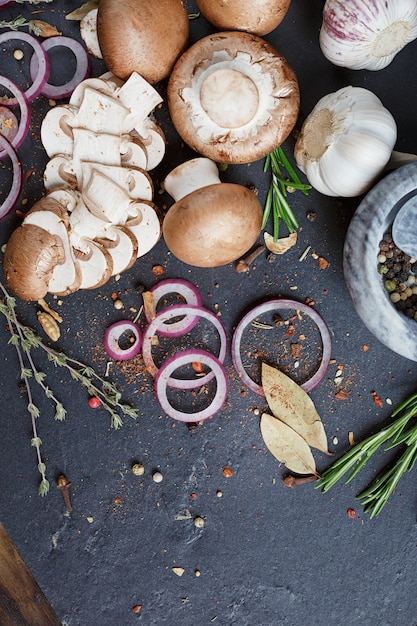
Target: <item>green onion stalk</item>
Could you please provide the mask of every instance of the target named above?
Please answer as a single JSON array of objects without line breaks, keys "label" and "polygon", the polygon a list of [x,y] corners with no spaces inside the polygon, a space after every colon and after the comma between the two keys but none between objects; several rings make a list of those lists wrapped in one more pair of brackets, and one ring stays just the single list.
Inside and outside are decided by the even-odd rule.
[{"label": "green onion stalk", "polygon": [[370,514],[371,518],[378,516],[397,486],[402,476],[413,468],[417,460],[417,423],[415,419],[417,415],[417,391],[399,406],[390,416],[395,420],[376,433],[356,444],[326,470],[317,481],[316,488],[320,488],[324,494],[348,473],[345,484],[352,480],[381,446],[386,451],[399,448],[401,451],[395,462],[371,483],[369,487],[362,491],[357,497],[364,507],[364,511]]},{"label": "green onion stalk", "polygon": [[264,167],[264,173],[271,169],[271,180],[267,194],[263,214],[262,229],[265,228],[272,213],[273,225],[273,231],[274,243],[279,239],[280,220],[282,219],[290,234],[298,229],[299,223],[287,199],[287,194],[297,190],[301,191],[304,195],[308,195],[311,186],[302,182],[291,164],[285,154],[283,148],[280,146],[266,156]]}]

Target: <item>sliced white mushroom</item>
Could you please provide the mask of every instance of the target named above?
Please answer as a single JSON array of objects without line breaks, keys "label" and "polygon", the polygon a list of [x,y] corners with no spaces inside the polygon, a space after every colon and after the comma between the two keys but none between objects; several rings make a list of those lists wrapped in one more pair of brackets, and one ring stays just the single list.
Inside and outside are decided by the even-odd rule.
[{"label": "sliced white mushroom", "polygon": [[120,166],[121,162],[120,149],[122,141],[120,136],[104,133],[95,133],[87,129],[73,128],[74,138],[74,143],[72,157],[74,170],[76,174],[78,182],[82,181],[82,162],[97,161],[106,165],[111,165]]},{"label": "sliced white mushroom", "polygon": [[68,213],[71,213],[77,205],[80,200],[81,196],[80,192],[78,190],[65,187],[55,188],[48,192],[46,198],[57,201]]},{"label": "sliced white mushroom", "polygon": [[130,113],[125,120],[123,132],[127,133],[135,128],[140,127],[157,105],[163,102],[163,99],[153,86],[149,83],[141,76],[137,72],[133,72],[120,88],[116,91],[115,95],[125,107],[129,109]]},{"label": "sliced white mushroom", "polygon": [[68,155],[56,155],[49,160],[46,165],[43,176],[44,185],[47,191],[49,191],[66,186],[73,189],[77,188],[78,183],[72,163],[72,158]]},{"label": "sliced white mushroom", "polygon": [[136,211],[132,212],[130,205],[134,204],[131,200],[126,190],[121,187],[102,173],[92,167],[88,169],[88,178],[86,171],[88,164],[84,164],[83,200],[90,212],[97,217],[118,225],[123,225],[130,217],[136,217]]},{"label": "sliced white mushroom", "polygon": [[70,104],[53,107],[49,110],[42,121],[41,128],[41,140],[47,155],[51,158],[58,154],[64,154],[71,155],[73,151],[73,131],[71,126],[78,109]]},{"label": "sliced white mushroom", "polygon": [[133,166],[148,170],[148,161],[146,148],[141,138],[133,131],[127,135],[123,135],[121,139],[120,150],[121,163],[125,166]]},{"label": "sliced white mushroom", "polygon": [[83,181],[89,179],[93,168],[121,187],[128,193],[130,199],[139,200],[147,200],[152,201],[154,192],[153,182],[147,171],[141,168],[131,167],[104,165],[96,162],[87,162],[82,164],[82,171]]},{"label": "sliced white mushroom", "polygon": [[86,46],[89,53],[96,58],[101,59],[103,58],[98,40],[96,26],[98,9],[96,8],[89,11],[80,21],[80,35]]},{"label": "sliced white mushroom", "polygon": [[114,81],[110,79],[111,74],[107,79],[107,75],[103,75],[97,78],[96,77],[88,78],[82,81],[76,86],[71,95],[69,100],[69,104],[77,108],[79,107],[82,101],[85,89],[90,88],[110,95],[114,94],[117,87]]},{"label": "sliced white mushroom", "polygon": [[137,259],[138,255],[138,242],[134,234],[129,229],[122,226],[113,227],[117,237],[115,245],[108,246],[106,240],[102,240],[98,242],[106,248],[112,259],[113,263],[112,275],[117,275],[129,269]]},{"label": "sliced white mushroom", "polygon": [[68,217],[63,207],[61,213],[55,209],[53,210],[43,209],[35,205],[37,209],[28,211],[23,223],[37,226],[45,230],[55,237],[61,247],[60,262],[55,266],[48,284],[48,292],[58,295],[66,295],[75,291],[79,288],[81,280],[80,272],[78,262],[73,254],[69,239],[68,224]]},{"label": "sliced white mushroom", "polygon": [[157,244],[161,236],[161,222],[157,207],[153,202],[142,201],[134,203],[134,207],[139,211],[143,219],[138,223],[134,220],[126,222],[126,227],[134,234],[138,242],[138,257],[144,256],[146,254]]},{"label": "sliced white mushroom", "polygon": [[142,124],[135,129],[139,135],[146,149],[147,155],[147,170],[150,171],[157,167],[164,157],[166,148],[166,138],[164,133],[159,125],[152,117],[149,117],[144,120]]},{"label": "sliced white mushroom", "polygon": [[87,250],[83,246],[84,240],[106,239],[116,241],[117,236],[114,225],[109,221],[98,217],[90,212],[81,198],[77,205],[74,209],[69,217],[69,222],[71,227],[70,238],[71,245],[86,254]]},{"label": "sliced white mushroom", "polygon": [[88,248],[90,252],[88,259],[84,260],[80,259],[79,262],[81,277],[80,289],[92,289],[100,287],[110,279],[113,269],[113,261],[108,251],[101,245],[93,241],[86,240],[84,247]]},{"label": "sliced white mushroom", "polygon": [[166,177],[164,181],[164,188],[176,201],[197,190],[205,186],[221,183],[218,168],[215,162],[210,159],[203,157],[198,157],[184,162],[172,170]]},{"label": "sliced white mushroom", "polygon": [[110,95],[87,86],[84,90],[82,100],[73,121],[73,125],[79,128],[85,128],[97,133],[104,133],[120,135],[123,131],[124,121],[130,113],[129,109],[118,100]]}]

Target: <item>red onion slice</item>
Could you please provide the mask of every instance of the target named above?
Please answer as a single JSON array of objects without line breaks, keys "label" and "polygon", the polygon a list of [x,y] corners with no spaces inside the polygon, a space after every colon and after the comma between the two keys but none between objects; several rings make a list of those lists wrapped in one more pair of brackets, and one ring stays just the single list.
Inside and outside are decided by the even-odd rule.
[{"label": "red onion slice", "polygon": [[[128,360],[134,357],[140,351],[142,343],[142,334],[140,329],[135,323],[128,320],[122,320],[113,324],[106,329],[104,335],[104,347],[109,356],[115,360]],[[126,349],[122,348],[119,343],[120,339],[125,332],[133,335],[135,339],[134,343]]]},{"label": "red onion slice", "polygon": [[[228,391],[228,381],[225,369],[221,362],[214,356],[209,353],[202,350],[187,350],[168,359],[160,368],[155,378],[155,388],[157,397],[162,409],[172,418],[184,422],[196,422],[201,421],[213,416],[224,405]],[[216,379],[217,387],[215,395],[211,403],[206,408],[194,413],[186,413],[172,407],[167,397],[167,389],[172,380],[171,374],[178,368],[184,365],[195,361],[199,361],[210,367],[213,375]]]},{"label": "red onion slice", "polygon": [[[226,355],[227,345],[227,336],[224,326],[218,317],[210,311],[196,305],[174,305],[159,312],[146,329],[143,336],[142,352],[145,366],[151,375],[155,377],[158,371],[158,369],[153,360],[152,353],[152,339],[166,321],[181,315],[188,315],[201,317],[210,321],[218,331],[220,339],[220,346],[219,353],[217,357],[220,362],[224,361]],[[195,379],[182,380],[170,377],[167,383],[169,386],[184,389],[191,389],[205,384],[214,378],[214,373],[210,372],[203,377]]]},{"label": "red onion slice", "polygon": [[[1,99],[0,100],[4,105],[18,104],[20,108],[20,120],[17,132],[13,139],[10,142],[12,146],[16,149],[22,144],[28,132],[30,124],[31,114],[28,100],[20,88],[13,82],[6,77],[0,75],[0,84],[13,94],[14,98],[8,98],[7,100]],[[3,149],[0,153],[0,160],[6,156],[7,153]]]},{"label": "red onion slice", "polygon": [[2,150],[2,154],[5,153],[10,157],[13,168],[13,178],[9,193],[3,202],[0,206],[0,219],[6,216],[14,207],[20,194],[22,186],[22,179],[23,179],[21,166],[15,150],[5,137],[0,134],[0,147]]},{"label": "red onion slice", "polygon": [[[35,77],[32,80],[32,85],[23,93],[29,102],[39,95],[49,76],[50,67],[49,64],[49,59],[43,46],[36,38],[29,34],[24,32],[20,32],[8,31],[8,32],[0,34],[0,44],[16,39],[26,42],[32,47],[37,59],[37,64],[38,70]],[[7,105],[12,106],[18,104],[17,99],[7,99]]]},{"label": "red onion slice", "polygon": [[331,337],[327,326],[322,317],[313,309],[308,305],[289,299],[274,299],[261,304],[249,311],[242,319],[236,327],[232,340],[232,358],[234,366],[240,378],[249,389],[261,396],[265,396],[262,386],[257,384],[254,380],[250,378],[245,369],[242,361],[240,347],[243,333],[246,328],[254,319],[260,315],[270,311],[284,309],[292,309],[299,310],[306,314],[315,322],[319,329],[321,336],[323,349],[321,362],[319,367],[315,374],[301,386],[307,393],[316,387],[322,379],[326,371],[329,364],[331,353]]},{"label": "red onion slice", "polygon": [[[202,298],[198,289],[189,281],[182,279],[166,279],[161,281],[150,289],[153,295],[155,311],[160,301],[165,295],[175,293],[180,295],[185,299],[187,304],[202,306]],[[159,329],[159,334],[166,336],[180,336],[190,331],[198,322],[198,316],[190,316],[185,315],[179,320],[169,324],[165,323]],[[152,320],[148,311],[145,311],[145,316],[149,324]]]},{"label": "red onion slice", "polygon": [[[60,46],[68,48],[74,54],[76,61],[76,69],[72,78],[66,83],[62,85],[53,85],[46,81],[42,88],[41,94],[48,98],[57,99],[65,98],[70,96],[77,85],[90,75],[91,65],[89,54],[82,44],[72,38],[65,36],[50,37],[41,43],[46,53],[52,48]],[[30,64],[30,71],[32,78],[38,73],[38,58],[33,54]]]}]

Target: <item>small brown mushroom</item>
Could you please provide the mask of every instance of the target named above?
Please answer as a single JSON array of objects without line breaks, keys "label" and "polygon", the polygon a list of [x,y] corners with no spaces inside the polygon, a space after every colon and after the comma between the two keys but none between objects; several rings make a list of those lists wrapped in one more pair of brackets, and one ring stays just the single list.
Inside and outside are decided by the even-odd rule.
[{"label": "small brown mushroom", "polygon": [[172,71],[168,84],[167,97],[170,114],[175,128],[185,142],[199,154],[219,163],[249,163],[262,158],[279,146],[288,137],[296,122],[299,110],[299,89],[296,75],[284,57],[271,45],[260,37],[243,32],[234,31],[218,33],[204,37],[191,46],[177,61]]},{"label": "small brown mushroom", "polygon": [[168,175],[164,182],[165,189],[173,196],[176,202],[168,211],[163,222],[163,235],[167,246],[176,257],[187,264],[199,267],[215,267],[228,264],[241,257],[256,241],[260,233],[262,221],[262,207],[257,197],[246,187],[232,183],[222,183],[213,169],[217,169],[215,164],[204,158],[196,158],[177,167]]},{"label": "small brown mushroom", "polygon": [[288,10],[290,4],[290,0],[229,0],[226,2],[223,0],[197,0],[198,8],[206,19],[219,30],[235,30],[244,31],[255,34],[259,36],[263,36],[269,33],[277,27],[283,20]]},{"label": "small brown mushroom", "polygon": [[188,45],[189,31],[189,23],[187,11],[181,0],[159,0],[150,2],[149,0],[100,0],[97,18],[97,33],[99,45],[103,58],[109,70],[119,78],[126,79],[135,71],[153,85],[168,76],[176,60]]}]

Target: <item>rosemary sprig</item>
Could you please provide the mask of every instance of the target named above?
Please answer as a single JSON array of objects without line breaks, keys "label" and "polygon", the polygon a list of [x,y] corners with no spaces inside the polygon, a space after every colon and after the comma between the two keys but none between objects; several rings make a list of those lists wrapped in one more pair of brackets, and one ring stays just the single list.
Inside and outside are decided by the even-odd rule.
[{"label": "rosemary sprig", "polygon": [[306,196],[311,186],[302,182],[286,156],[282,147],[280,146],[266,157],[264,165],[264,172],[271,170],[271,181],[268,190],[264,207],[262,229],[265,228],[269,218],[272,212],[273,224],[273,233],[274,241],[277,241],[279,234],[280,220],[282,219],[287,228],[290,233],[295,232],[299,226],[298,221],[294,213],[287,200],[287,193],[299,190]]},{"label": "rosemary sprig", "polygon": [[40,448],[42,443],[37,431],[36,420],[40,414],[39,408],[34,404],[30,381],[32,377],[42,389],[47,397],[55,404],[55,419],[64,420],[67,412],[63,405],[56,397],[54,393],[45,383],[46,374],[38,370],[32,356],[31,349],[40,347],[47,355],[48,360],[58,367],[65,367],[69,372],[71,377],[85,387],[89,395],[100,397],[101,405],[110,413],[110,423],[112,428],[117,429],[122,426],[122,419],[119,412],[136,419],[138,411],[127,404],[121,403],[121,395],[116,386],[100,377],[94,369],[75,359],[46,345],[33,330],[19,321],[16,315],[16,303],[14,298],[10,296],[3,284],[0,281],[0,288],[4,296],[4,300],[0,302],[0,311],[7,320],[10,337],[9,343],[15,346],[19,361],[21,376],[27,390],[28,400],[27,409],[31,416],[33,437],[31,443],[36,449],[38,469],[41,475],[41,482],[39,488],[39,494],[43,496],[47,494],[49,489],[49,483],[46,477],[46,466],[41,457]]},{"label": "rosemary sprig", "polygon": [[385,443],[384,452],[401,445],[405,446],[405,450],[390,469],[385,472],[381,477],[374,480],[369,487],[359,494],[358,498],[364,506],[364,510],[369,513],[371,518],[380,513],[403,475],[412,469],[417,459],[417,423],[410,426],[411,420],[417,416],[417,392],[401,404],[390,416],[395,420],[384,428],[355,445],[328,468],[317,482],[316,488],[321,488],[325,493],[350,471],[345,483],[349,483],[377,450]]}]

